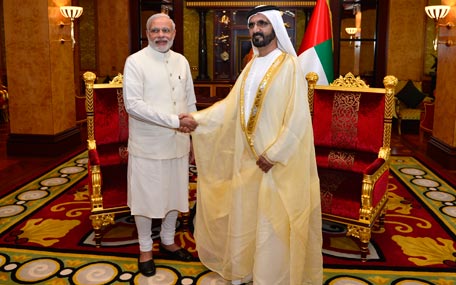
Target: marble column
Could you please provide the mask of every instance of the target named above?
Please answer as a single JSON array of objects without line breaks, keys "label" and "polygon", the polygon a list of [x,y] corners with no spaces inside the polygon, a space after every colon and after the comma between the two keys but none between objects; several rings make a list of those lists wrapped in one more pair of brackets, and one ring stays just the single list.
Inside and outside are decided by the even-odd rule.
[{"label": "marble column", "polygon": [[[445,167],[454,170],[456,169],[456,114],[455,87],[456,67],[455,63],[456,57],[456,46],[448,46],[439,43],[437,52],[438,54],[438,61],[436,81],[434,119],[432,135],[428,143],[427,154],[432,157]],[[440,23],[447,23],[449,22],[456,23],[456,0],[442,0],[442,5],[450,5],[451,9],[449,13]],[[449,39],[454,39],[456,35],[456,28],[449,29],[441,26],[439,36],[439,40],[445,42]]]},{"label": "marble column", "polygon": [[[10,122],[10,133],[7,143],[7,154],[12,155],[53,155],[65,153],[81,143],[80,130],[76,127],[75,104],[75,82],[73,49],[71,44],[69,20],[60,15],[59,6],[64,5],[72,5],[70,0],[55,1],[51,0],[21,0],[19,5],[17,0],[3,0],[6,56],[6,67],[8,79]],[[63,21],[66,25],[59,25]],[[68,40],[61,42],[61,38]]]}]

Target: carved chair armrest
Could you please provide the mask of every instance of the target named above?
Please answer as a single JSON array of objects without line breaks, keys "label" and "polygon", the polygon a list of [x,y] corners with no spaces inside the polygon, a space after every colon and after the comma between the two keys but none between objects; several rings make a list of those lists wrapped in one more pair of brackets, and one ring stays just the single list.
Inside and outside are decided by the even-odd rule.
[{"label": "carved chair armrest", "polygon": [[385,193],[387,189],[388,180],[389,172],[389,167],[388,163],[385,159],[381,158],[377,158],[371,165],[367,167],[364,173],[361,200],[361,211],[369,216],[373,208],[382,203],[386,196]]},{"label": "carved chair armrest", "polygon": [[384,165],[385,161],[386,160],[382,158],[378,158],[366,168],[364,172],[365,175],[373,175],[380,167]]},{"label": "carved chair armrest", "polygon": [[434,98],[430,97],[431,96],[426,96],[421,103],[420,103],[418,108],[423,112],[424,112],[424,107],[425,109],[424,105],[427,104],[434,102]]},{"label": "carved chair armrest", "polygon": [[97,149],[90,149],[88,153],[89,159],[89,164],[92,166],[96,165],[100,165],[100,160],[99,155]]},{"label": "carved chair armrest", "polygon": [[423,100],[422,102],[425,103],[429,103],[434,102],[434,98],[429,96],[426,96]]},{"label": "carved chair armrest", "polygon": [[102,179],[100,169],[100,160],[99,155],[97,149],[91,149],[88,151],[89,165],[88,171],[89,183],[89,190],[91,197],[92,208],[96,208],[96,205],[102,201],[101,189],[102,183]]}]

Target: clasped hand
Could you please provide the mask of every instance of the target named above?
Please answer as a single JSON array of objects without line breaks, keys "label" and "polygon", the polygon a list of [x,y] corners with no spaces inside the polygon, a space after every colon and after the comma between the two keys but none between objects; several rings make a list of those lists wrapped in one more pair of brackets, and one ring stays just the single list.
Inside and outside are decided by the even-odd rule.
[{"label": "clasped hand", "polygon": [[179,127],[178,129],[180,132],[189,133],[195,130],[198,125],[198,124],[190,114],[180,114],[179,117]]},{"label": "clasped hand", "polygon": [[275,165],[269,161],[265,156],[261,155],[260,155],[256,163],[263,172],[266,173]]}]

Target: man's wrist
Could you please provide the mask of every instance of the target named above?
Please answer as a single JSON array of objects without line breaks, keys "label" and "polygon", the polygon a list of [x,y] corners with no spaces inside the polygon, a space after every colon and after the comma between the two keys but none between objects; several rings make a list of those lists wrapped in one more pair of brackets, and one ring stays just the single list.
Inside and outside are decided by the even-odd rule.
[{"label": "man's wrist", "polygon": [[262,156],[268,163],[273,165],[274,164],[276,163],[270,159],[269,158],[266,153],[263,153]]}]

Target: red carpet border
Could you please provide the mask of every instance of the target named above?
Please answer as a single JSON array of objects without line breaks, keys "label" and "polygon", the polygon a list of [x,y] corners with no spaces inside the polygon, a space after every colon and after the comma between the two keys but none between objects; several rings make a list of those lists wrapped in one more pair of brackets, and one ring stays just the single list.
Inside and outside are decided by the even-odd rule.
[{"label": "red carpet border", "polygon": [[[159,254],[155,244],[154,252],[158,269],[156,277],[146,278],[137,272],[137,249],[135,227],[130,217],[122,217],[111,231],[107,234],[102,249],[95,248],[91,239],[91,227],[89,219],[90,203],[86,186],[87,153],[82,153],[34,181],[0,199],[0,284],[183,284],[187,285],[224,284],[220,278],[197,261],[186,263],[166,259]],[[391,168],[396,182],[390,184],[390,202],[384,231],[374,233],[370,247],[371,253],[367,262],[360,262],[356,243],[345,237],[344,228],[331,225],[324,230],[325,242],[324,257],[325,265],[324,276],[325,284],[396,284],[400,285],[425,284],[449,285],[456,284],[455,247],[455,190],[418,161],[409,157],[391,157]],[[191,232],[180,232],[175,239],[197,256]],[[158,233],[159,224],[153,232]],[[194,168],[189,175],[194,175]]]}]

